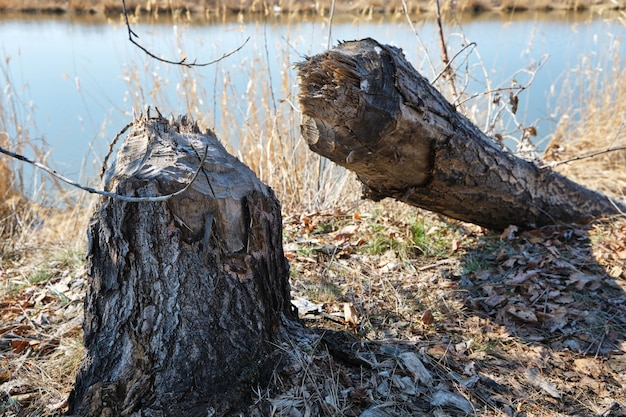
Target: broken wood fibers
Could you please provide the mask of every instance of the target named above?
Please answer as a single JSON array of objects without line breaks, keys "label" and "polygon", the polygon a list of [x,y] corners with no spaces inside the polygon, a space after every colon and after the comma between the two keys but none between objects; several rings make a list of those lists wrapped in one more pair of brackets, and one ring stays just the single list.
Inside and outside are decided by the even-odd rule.
[{"label": "broken wood fibers", "polygon": [[114,166],[106,172],[105,188],[127,196],[146,197],[162,196],[181,190],[191,180],[202,162],[198,176],[186,191],[163,202],[129,202],[102,196],[90,224],[88,261],[89,287],[86,295],[84,329],[85,352],[69,402],[69,413],[78,416],[174,416],[237,415],[249,405],[251,387],[266,385],[280,360],[281,352],[275,345],[286,339],[284,326],[294,326],[295,315],[291,308],[288,264],[283,254],[280,205],[271,188],[261,182],[248,167],[226,152],[212,132],[201,132],[196,124],[187,117],[172,120],[142,116],[135,123],[120,149]]},{"label": "broken wood fibers", "polygon": [[355,172],[364,186],[364,196],[376,200],[389,197],[457,219],[500,230],[510,225],[532,227],[561,222],[575,222],[626,211],[625,205],[578,184],[551,170],[514,156],[486,135],[456,109],[422,76],[408,62],[400,49],[379,43],[371,38],[359,41],[345,42],[333,49],[312,57],[297,65],[301,89],[299,99],[302,110],[302,133],[312,150]]}]

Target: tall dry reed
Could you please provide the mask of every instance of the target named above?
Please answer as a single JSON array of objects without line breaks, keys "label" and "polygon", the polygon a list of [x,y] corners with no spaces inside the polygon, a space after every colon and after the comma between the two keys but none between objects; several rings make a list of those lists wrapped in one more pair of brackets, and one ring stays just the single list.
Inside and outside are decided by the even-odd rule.
[{"label": "tall dry reed", "polygon": [[571,178],[593,188],[626,200],[626,103],[623,99],[626,95],[626,61],[620,56],[622,39],[614,38],[612,42],[604,48],[605,52],[598,55],[592,54],[581,57],[579,65],[571,70],[562,84],[560,96],[558,102],[560,107],[557,111],[560,117],[553,137],[545,153],[546,162],[553,164],[558,171]]},{"label": "tall dry reed", "polygon": [[[48,242],[54,246],[60,241],[69,242],[72,246],[75,240],[84,241],[83,233],[76,235],[75,230],[83,230],[86,225],[85,209],[92,201],[81,194],[67,188],[55,177],[50,176],[21,161],[16,160],[0,153],[0,238],[0,255],[6,251],[20,251],[30,248],[41,249],[42,242]],[[13,152],[27,156],[41,163],[47,164],[48,149],[45,141],[40,134],[34,118],[35,107],[29,98],[28,86],[19,87],[14,80],[10,57],[6,57],[0,67],[4,85],[0,101],[0,146]],[[53,216],[60,210],[64,211],[62,216]]]},{"label": "tall dry reed", "polygon": [[[142,56],[127,70],[123,77],[127,83],[127,97],[131,102],[136,114],[148,105],[179,114],[186,113],[192,116],[202,128],[213,129],[226,148],[254,170],[258,176],[275,190],[285,210],[322,210],[345,203],[354,204],[358,196],[350,174],[310,151],[300,135],[300,113],[297,107],[297,82],[295,78],[293,44],[290,40],[270,52],[267,39],[257,39],[256,46],[246,45],[246,53],[236,54],[217,64],[212,80],[203,69],[179,66],[169,69],[169,77],[153,69],[160,64]],[[185,35],[185,21],[178,21],[180,28],[175,34],[177,51],[185,51],[181,38]],[[166,83],[176,84],[176,104],[166,91]],[[150,74],[147,79],[139,73]]]},{"label": "tall dry reed", "polygon": [[[127,9],[137,13],[154,15],[163,14],[171,14],[182,11],[200,15],[222,15],[236,13],[251,13],[268,15],[278,11],[282,13],[315,14],[328,14],[333,0],[309,1],[305,0],[126,0]],[[625,3],[609,0],[461,0],[441,0],[442,11],[454,10],[464,12],[497,11],[510,12],[532,10],[561,10],[616,9],[624,9]],[[0,11],[59,14],[63,13],[92,14],[115,16],[122,12],[121,0],[0,0]],[[367,13],[394,13],[403,11],[403,2],[407,5],[411,13],[435,13],[435,2],[428,0],[353,0],[353,1],[335,1],[336,12]]]}]

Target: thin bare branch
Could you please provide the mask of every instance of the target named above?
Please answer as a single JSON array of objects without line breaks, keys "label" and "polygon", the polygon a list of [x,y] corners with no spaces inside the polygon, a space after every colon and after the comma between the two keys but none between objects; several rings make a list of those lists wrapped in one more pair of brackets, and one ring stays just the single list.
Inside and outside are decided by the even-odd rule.
[{"label": "thin bare branch", "polygon": [[442,53],[442,60],[444,64],[444,68],[443,73],[448,76],[452,90],[453,90],[454,97],[459,97],[456,87],[455,80],[455,74],[450,65],[450,60],[448,56],[447,45],[444,36],[443,26],[442,22],[440,6],[440,1],[436,0],[436,17],[438,28],[440,45]]},{"label": "thin bare branch", "polygon": [[454,103],[455,107],[459,107],[470,101],[479,97],[496,93],[515,91],[517,91],[521,88],[519,86],[515,87],[501,87],[479,92],[474,93],[463,100]]},{"label": "thin bare branch", "polygon": [[186,191],[195,181],[205,161],[208,154],[208,147],[205,147],[204,154],[194,174],[188,183],[181,189],[173,193],[161,196],[151,197],[132,197],[96,189],[92,187],[85,186],[63,176],[54,170],[38,162],[32,160],[22,155],[10,151],[0,147],[0,152],[8,156],[30,164],[48,173],[54,177],[70,185],[92,194],[97,194],[128,202],[160,202],[165,201],[172,197],[179,195]]},{"label": "thin bare branch", "polygon": [[113,151],[113,149],[115,145],[121,136],[122,135],[127,131],[127,129],[133,125],[133,122],[129,122],[115,137],[114,139],[109,146],[109,149],[104,159],[100,177],[100,179],[102,179],[108,167],[108,160],[110,157]]},{"label": "thin bare branch", "polygon": [[331,47],[332,41],[332,32],[333,20],[335,9],[335,0],[332,0],[330,9],[329,20],[328,40],[327,47],[328,51]]},{"label": "thin bare branch", "polygon": [[[512,76],[514,87],[509,96],[510,97],[509,101],[503,100],[499,100],[499,108],[493,113],[485,131],[488,135],[492,135],[496,122],[501,116],[503,112],[507,111],[512,118],[517,130],[522,125],[518,120],[516,112],[513,108],[514,104],[513,100],[518,101],[519,94],[530,87],[533,83],[537,75],[546,62],[549,57],[547,54],[544,54],[539,61],[531,68],[522,69],[515,72]],[[519,85],[516,80],[517,76],[523,73],[528,74],[530,78],[525,84]],[[502,133],[501,136],[509,136],[509,133]],[[520,143],[517,139],[513,138],[516,143]]]},{"label": "thin bare branch", "polygon": [[451,68],[452,63],[462,52],[471,47],[475,47],[477,46],[476,42],[470,42],[470,43],[466,45],[457,52],[452,58],[439,73],[431,82],[433,86],[439,78],[445,73],[451,71],[450,66]]},{"label": "thin bare branch", "polygon": [[412,32],[416,37],[420,45],[425,53],[424,55],[430,67],[433,74],[435,74],[435,68],[432,62],[427,48],[414,25],[410,15],[408,6],[406,0],[402,0],[403,8],[404,13]]},{"label": "thin bare branch", "polygon": [[617,147],[611,147],[601,150],[593,152],[583,155],[576,156],[562,161],[556,161],[549,163],[549,167],[555,167],[564,164],[572,162],[590,158],[603,154],[617,151],[626,150],[626,146],[621,146]]},{"label": "thin bare branch", "polygon": [[[436,0],[436,17],[440,44],[442,55],[442,59],[444,64],[449,68],[448,65],[450,61],[448,55],[446,42],[444,37],[442,21],[441,14],[440,5],[440,1]],[[450,73],[452,71],[448,70]]]},{"label": "thin bare branch", "polygon": [[125,22],[128,32],[129,41],[140,49],[152,58],[165,63],[176,65],[181,65],[187,67],[202,67],[212,65],[234,54],[240,50],[246,45],[250,38],[249,35],[246,39],[240,46],[233,50],[224,54],[218,58],[204,63],[199,63],[195,60],[192,62],[188,62],[186,57],[178,61],[171,60],[159,57],[146,48],[137,41],[135,40],[139,38],[136,32],[133,31],[130,25],[127,11],[125,3],[125,0],[122,0],[123,13],[125,18]]}]

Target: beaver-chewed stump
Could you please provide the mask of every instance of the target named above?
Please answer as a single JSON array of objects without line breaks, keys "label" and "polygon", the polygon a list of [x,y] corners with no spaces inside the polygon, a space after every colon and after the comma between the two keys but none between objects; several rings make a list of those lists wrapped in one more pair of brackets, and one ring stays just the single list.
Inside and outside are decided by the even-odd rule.
[{"label": "beaver-chewed stump", "polygon": [[302,132],[312,150],[355,172],[364,186],[365,196],[376,200],[389,197],[454,218],[496,229],[503,229],[512,224],[528,227],[590,219],[597,216],[618,214],[626,211],[626,205],[573,182],[555,172],[514,156],[497,144],[460,113],[423,77],[408,62],[400,49],[379,43],[371,38],[358,41],[346,42],[333,49],[309,58],[298,66],[301,90],[299,97],[303,115]]},{"label": "beaver-chewed stump", "polygon": [[248,167],[226,152],[212,132],[203,132],[187,117],[171,120],[141,116],[119,150],[115,163],[105,174],[105,189],[122,195],[148,198],[172,194],[182,189],[193,179],[193,183],[183,192],[163,201],[130,202],[108,197],[101,198],[89,228],[88,270],[90,282],[85,302],[84,340],[86,349],[69,402],[69,414],[85,416],[186,416],[229,415],[246,407],[251,399],[252,389],[267,382],[278,360],[274,343],[288,325],[294,325],[295,317],[291,307],[288,264],[283,254],[280,205],[271,189],[260,181]]}]

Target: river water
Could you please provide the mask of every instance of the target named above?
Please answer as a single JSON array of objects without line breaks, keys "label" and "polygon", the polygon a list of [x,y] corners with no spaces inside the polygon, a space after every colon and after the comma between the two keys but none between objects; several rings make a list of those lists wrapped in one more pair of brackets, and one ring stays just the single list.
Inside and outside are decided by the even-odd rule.
[{"label": "river water", "polygon": [[[232,126],[225,126],[222,119],[224,105],[239,108],[242,119],[249,115],[251,91],[271,85],[271,100],[290,103],[297,107],[297,80],[291,64],[324,50],[338,41],[371,37],[381,42],[401,47],[413,65],[431,80],[442,68],[437,28],[433,20],[412,16],[415,33],[404,16],[336,16],[330,26],[328,18],[302,18],[282,15],[259,20],[242,16],[211,22],[173,22],[168,16],[155,22],[137,22],[133,27],[143,45],[158,55],[174,59],[187,56],[189,60],[208,61],[244,45],[238,52],[214,65],[186,70],[152,60],[129,42],[126,29],[121,20],[59,17],[41,18],[5,18],[0,21],[0,49],[2,77],[5,128],[13,136],[15,121],[29,129],[32,143],[49,149],[48,163],[64,175],[85,181],[92,179],[112,138],[145,105],[157,106],[163,114],[187,112],[191,96],[200,97],[193,104],[206,117],[205,122],[223,141],[237,140]],[[507,87],[514,80],[521,85],[533,78],[530,87],[521,93],[517,119],[500,128],[507,129],[516,123],[537,126],[539,144],[547,142],[565,108],[558,98],[568,74],[584,62],[592,68],[608,64],[612,53],[625,58],[625,50],[618,41],[625,31],[619,15],[595,15],[575,13],[527,13],[510,15],[485,14],[468,18],[449,16],[444,19],[450,56],[461,51],[452,64],[458,73],[467,75],[466,94],[482,93],[486,88]],[[23,152],[29,156],[33,154],[27,147]],[[476,45],[463,50],[472,41]]]}]

